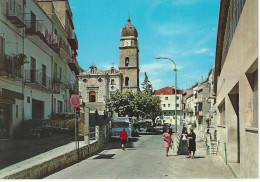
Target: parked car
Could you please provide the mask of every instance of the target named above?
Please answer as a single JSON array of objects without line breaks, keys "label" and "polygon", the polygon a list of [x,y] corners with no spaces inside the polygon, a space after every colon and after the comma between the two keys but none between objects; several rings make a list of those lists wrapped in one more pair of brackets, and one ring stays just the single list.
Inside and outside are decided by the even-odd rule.
[{"label": "parked car", "polygon": [[50,136],[53,134],[53,130],[50,124],[50,120],[38,119],[30,119],[26,121],[22,123],[22,124],[20,127],[16,128],[14,134],[16,138],[24,138],[39,137],[39,138],[43,136]]},{"label": "parked car", "polygon": [[53,126],[54,131],[58,132],[65,131],[71,131],[71,132],[75,130],[75,122],[76,120],[75,113],[65,112],[61,113],[56,113],[52,115],[51,122],[50,121],[52,128]]}]

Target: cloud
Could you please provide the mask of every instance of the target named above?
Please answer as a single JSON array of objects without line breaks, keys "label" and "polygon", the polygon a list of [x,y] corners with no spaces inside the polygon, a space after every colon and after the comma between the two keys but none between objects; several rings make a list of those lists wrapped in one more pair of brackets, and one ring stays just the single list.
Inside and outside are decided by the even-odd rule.
[{"label": "cloud", "polygon": [[115,65],[111,64],[100,64],[98,69],[106,70],[110,70],[110,69],[112,66],[116,69],[118,69],[118,66],[114,64]]},{"label": "cloud", "polygon": [[[156,62],[154,62],[146,64],[142,64],[140,67],[140,72],[142,73],[147,72],[148,76],[151,75],[158,75],[162,73],[166,73],[164,72],[172,70],[174,69],[174,64],[169,61],[164,60],[160,61],[159,60]],[[179,66],[178,64],[177,69],[181,69],[183,68],[180,64]]]},{"label": "cloud", "polygon": [[187,33],[192,27],[192,25],[188,24],[180,23],[176,23],[176,21],[173,25],[173,23],[169,23],[161,24],[156,25],[157,28],[156,29],[157,32],[162,35],[178,35]]},{"label": "cloud", "polygon": [[196,4],[201,2],[204,0],[175,0],[170,4],[177,6],[183,6]]},{"label": "cloud", "polygon": [[202,48],[198,50],[194,50],[194,52],[193,50],[194,54],[202,54],[208,52],[210,50],[207,48]]}]

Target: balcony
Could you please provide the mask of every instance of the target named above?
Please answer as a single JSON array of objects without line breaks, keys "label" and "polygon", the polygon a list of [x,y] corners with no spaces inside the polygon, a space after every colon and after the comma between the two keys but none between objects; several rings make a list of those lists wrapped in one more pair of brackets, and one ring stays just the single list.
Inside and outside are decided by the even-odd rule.
[{"label": "balcony", "polygon": [[195,114],[195,116],[199,117],[203,117],[203,112],[201,111],[196,111]]},{"label": "balcony", "polygon": [[7,20],[9,20],[15,25],[19,28],[22,28],[26,26],[25,23],[25,15],[24,6],[22,1],[19,2],[22,4],[18,4],[13,0],[9,0],[7,4]]},{"label": "balcony", "polygon": [[79,75],[79,68],[78,63],[76,59],[77,58],[71,58],[67,59],[68,64],[71,70],[74,71],[75,74],[78,75]]},{"label": "balcony", "polygon": [[50,56],[57,56],[59,50],[58,49],[58,39],[57,37],[53,32],[49,31],[48,27],[46,26],[44,21],[40,21],[36,20],[35,21],[31,20],[27,20],[26,23],[26,31],[25,31],[28,38],[29,39],[37,46],[39,47]]},{"label": "balcony", "polygon": [[22,77],[21,66],[18,65],[16,59],[15,61],[15,57],[11,57],[7,55],[4,55],[0,57],[0,76],[2,76],[6,78],[18,79],[19,81]]},{"label": "balcony", "polygon": [[77,50],[78,48],[78,41],[76,35],[74,31],[72,31],[68,36],[68,40],[73,50]]},{"label": "balcony", "polygon": [[64,41],[62,37],[60,37],[60,43],[59,45],[60,49],[59,47],[60,52],[60,56],[64,59],[67,59],[71,57],[71,51],[69,46],[65,40]]},{"label": "balcony", "polygon": [[48,76],[41,71],[43,70],[36,70],[30,69],[32,70],[25,70],[25,83],[29,86],[36,89],[49,93],[55,93],[53,86],[53,83],[51,77]]}]

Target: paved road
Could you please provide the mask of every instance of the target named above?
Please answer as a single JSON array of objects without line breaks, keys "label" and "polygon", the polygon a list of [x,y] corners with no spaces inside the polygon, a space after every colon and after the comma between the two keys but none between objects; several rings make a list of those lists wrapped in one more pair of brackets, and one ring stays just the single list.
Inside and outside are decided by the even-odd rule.
[{"label": "paved road", "polygon": [[165,156],[162,140],[160,135],[143,135],[139,137],[137,142],[128,143],[126,152],[120,149],[120,143],[116,142],[111,142],[104,151],[85,160],[47,177],[47,179],[158,179],[187,178],[234,178],[234,176],[230,170],[218,156],[205,156],[205,150],[198,149],[198,154],[196,159],[189,159],[182,155],[177,156],[171,155],[168,157]]}]

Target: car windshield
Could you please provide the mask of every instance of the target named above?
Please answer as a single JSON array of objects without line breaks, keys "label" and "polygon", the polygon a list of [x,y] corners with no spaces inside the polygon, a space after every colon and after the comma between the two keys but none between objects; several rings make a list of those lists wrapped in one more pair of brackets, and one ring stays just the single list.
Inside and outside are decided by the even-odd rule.
[{"label": "car windshield", "polygon": [[129,127],[129,123],[125,122],[114,122],[113,124],[112,122],[112,127],[115,128],[128,128]]}]

